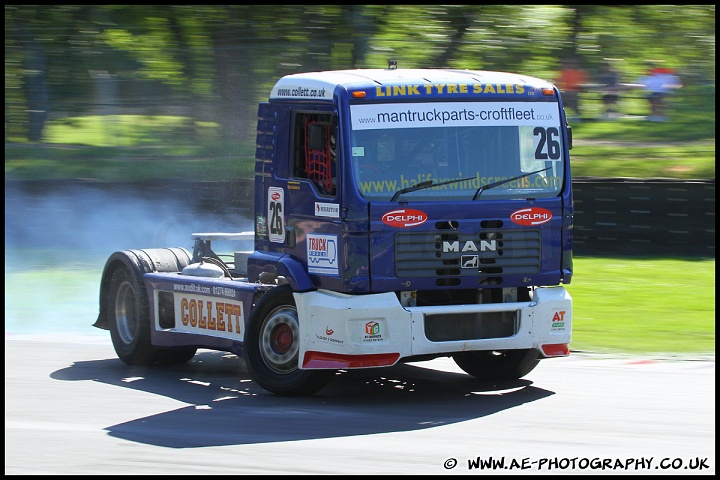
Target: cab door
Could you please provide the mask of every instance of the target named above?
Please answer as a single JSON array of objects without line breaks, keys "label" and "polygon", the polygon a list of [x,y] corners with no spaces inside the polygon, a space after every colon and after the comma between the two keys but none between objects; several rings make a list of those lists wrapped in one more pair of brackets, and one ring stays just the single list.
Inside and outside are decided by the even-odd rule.
[{"label": "cab door", "polygon": [[301,260],[316,287],[342,291],[342,273],[344,269],[344,253],[343,248],[344,226],[341,216],[339,185],[340,169],[338,139],[338,117],[333,107],[324,105],[313,108],[304,106],[300,109],[294,110],[292,116],[291,163],[284,196],[284,251]]}]

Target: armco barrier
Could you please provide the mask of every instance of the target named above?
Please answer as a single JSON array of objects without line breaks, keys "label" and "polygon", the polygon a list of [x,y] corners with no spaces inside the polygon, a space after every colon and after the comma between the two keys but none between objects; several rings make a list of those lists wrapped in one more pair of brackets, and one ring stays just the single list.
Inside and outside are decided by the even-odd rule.
[{"label": "armco barrier", "polygon": [[[623,179],[581,178],[574,180],[574,255],[579,256],[614,256],[715,257],[715,180],[684,181],[661,179]],[[129,197],[168,203],[181,200],[187,209],[231,216],[235,214],[252,219],[254,185],[250,179],[230,182],[165,182],[109,183],[86,181],[6,182],[6,200],[14,187],[38,197],[60,189],[70,195],[80,187],[97,189],[103,192],[122,192]]]},{"label": "armco barrier", "polygon": [[682,257],[686,256],[715,257],[715,181],[684,181],[661,179],[575,179],[573,183],[575,208],[574,217],[574,255],[629,255]]},{"label": "armco barrier", "polygon": [[[574,254],[580,256],[614,256],[715,257],[715,180],[683,181],[666,179],[580,178],[573,182],[575,208],[574,217]],[[241,182],[224,188],[213,187],[214,191],[226,197],[215,202],[208,202],[237,210],[252,206],[253,184]],[[213,195],[206,193],[206,200]]]}]

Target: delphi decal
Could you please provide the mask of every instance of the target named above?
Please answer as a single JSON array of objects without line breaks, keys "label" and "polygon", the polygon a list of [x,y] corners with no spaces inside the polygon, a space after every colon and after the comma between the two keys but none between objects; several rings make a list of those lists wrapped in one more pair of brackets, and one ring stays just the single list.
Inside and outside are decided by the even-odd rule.
[{"label": "delphi decal", "polygon": [[427,214],[425,212],[413,209],[400,209],[385,213],[382,217],[382,221],[387,225],[392,227],[405,228],[414,227],[422,224],[426,222],[428,218]]},{"label": "delphi decal", "polygon": [[520,209],[510,214],[511,221],[519,225],[528,226],[533,226],[542,224],[550,221],[552,217],[552,213],[545,209],[537,207],[529,207],[531,208]]}]

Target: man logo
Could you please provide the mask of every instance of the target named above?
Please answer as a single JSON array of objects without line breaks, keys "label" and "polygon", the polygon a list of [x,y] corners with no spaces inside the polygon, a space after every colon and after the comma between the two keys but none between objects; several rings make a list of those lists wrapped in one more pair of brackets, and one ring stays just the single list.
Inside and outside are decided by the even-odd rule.
[{"label": "man logo", "polygon": [[470,252],[487,251],[497,251],[497,244],[496,240],[480,240],[480,247],[473,241],[465,241],[461,248],[459,241],[443,241],[443,253],[454,252],[465,252],[472,251]]},{"label": "man logo", "polygon": [[463,255],[461,258],[461,264],[462,268],[478,268],[479,264],[479,259],[478,255]]}]

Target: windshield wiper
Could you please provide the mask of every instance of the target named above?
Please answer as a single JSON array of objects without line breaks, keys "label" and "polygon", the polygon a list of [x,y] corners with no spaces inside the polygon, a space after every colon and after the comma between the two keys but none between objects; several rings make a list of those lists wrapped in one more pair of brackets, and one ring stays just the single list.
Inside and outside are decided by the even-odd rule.
[{"label": "windshield wiper", "polygon": [[392,202],[396,201],[399,196],[403,194],[415,191],[432,187],[444,185],[473,179],[476,177],[467,177],[469,178],[464,178],[435,183],[431,180],[419,183],[416,185],[402,189],[396,192],[391,199],[391,203]]},{"label": "windshield wiper", "polygon": [[509,182],[515,180],[522,178],[548,170],[553,167],[547,167],[547,168],[540,170],[523,174],[518,176],[496,182],[490,184],[484,185],[477,189],[474,196],[472,200],[474,200],[484,191]]}]

